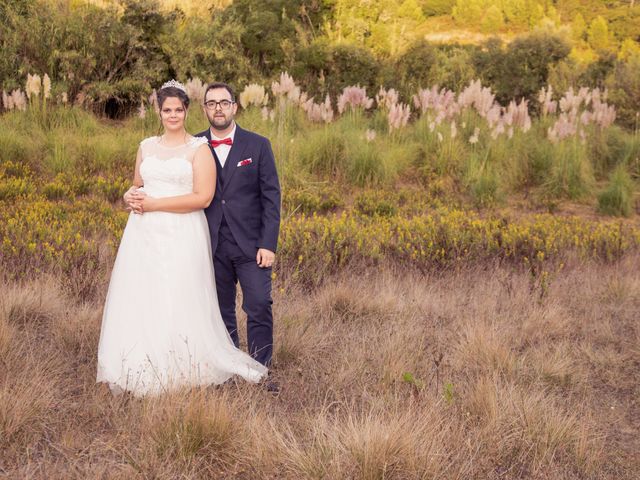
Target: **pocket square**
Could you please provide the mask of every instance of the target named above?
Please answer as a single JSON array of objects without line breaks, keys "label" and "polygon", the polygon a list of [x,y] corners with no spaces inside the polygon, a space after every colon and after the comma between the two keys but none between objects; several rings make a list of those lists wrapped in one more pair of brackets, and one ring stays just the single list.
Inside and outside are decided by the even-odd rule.
[{"label": "pocket square", "polygon": [[248,158],[243,160],[239,162],[238,161],[237,167],[245,166],[251,164],[252,162],[252,158]]}]

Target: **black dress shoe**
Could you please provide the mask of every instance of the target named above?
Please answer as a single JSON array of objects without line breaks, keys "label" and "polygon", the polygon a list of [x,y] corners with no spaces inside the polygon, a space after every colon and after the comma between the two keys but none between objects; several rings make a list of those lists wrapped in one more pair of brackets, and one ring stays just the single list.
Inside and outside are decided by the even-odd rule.
[{"label": "black dress shoe", "polygon": [[271,393],[274,394],[279,394],[281,389],[279,383],[271,379],[267,379],[263,384],[266,391]]}]

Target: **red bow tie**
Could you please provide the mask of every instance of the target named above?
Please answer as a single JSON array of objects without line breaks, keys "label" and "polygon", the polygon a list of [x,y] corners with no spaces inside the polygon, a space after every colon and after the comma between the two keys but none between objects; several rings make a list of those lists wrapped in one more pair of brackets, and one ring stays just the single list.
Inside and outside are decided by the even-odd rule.
[{"label": "red bow tie", "polygon": [[211,140],[209,141],[210,145],[214,148],[219,146],[220,145],[227,145],[232,146],[233,142],[233,140],[232,139],[228,137],[221,140]]}]

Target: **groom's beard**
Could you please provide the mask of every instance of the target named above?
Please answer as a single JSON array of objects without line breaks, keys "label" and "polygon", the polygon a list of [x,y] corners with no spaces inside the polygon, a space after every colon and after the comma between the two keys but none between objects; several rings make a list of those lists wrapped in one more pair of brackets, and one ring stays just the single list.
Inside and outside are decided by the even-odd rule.
[{"label": "groom's beard", "polygon": [[214,130],[225,130],[231,126],[234,120],[233,116],[228,118],[226,117],[209,117],[209,122],[211,126]]}]

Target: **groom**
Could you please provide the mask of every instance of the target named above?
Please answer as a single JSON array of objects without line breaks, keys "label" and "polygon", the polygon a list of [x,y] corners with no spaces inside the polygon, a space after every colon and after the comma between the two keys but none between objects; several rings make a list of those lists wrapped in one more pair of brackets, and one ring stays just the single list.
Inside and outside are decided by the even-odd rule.
[{"label": "groom", "polygon": [[217,182],[214,199],[205,211],[210,231],[218,299],[223,320],[236,346],[239,342],[236,315],[236,286],[239,281],[243,296],[242,308],[247,315],[247,333],[249,353],[258,361],[268,367],[271,363],[273,347],[273,327],[271,285],[272,270],[279,233],[281,194],[273,153],[268,139],[239,127],[234,120],[237,109],[236,97],[231,87],[223,83],[212,83],[206,87],[204,99],[204,111],[210,123],[210,128],[196,135],[207,138],[217,166]]}]

